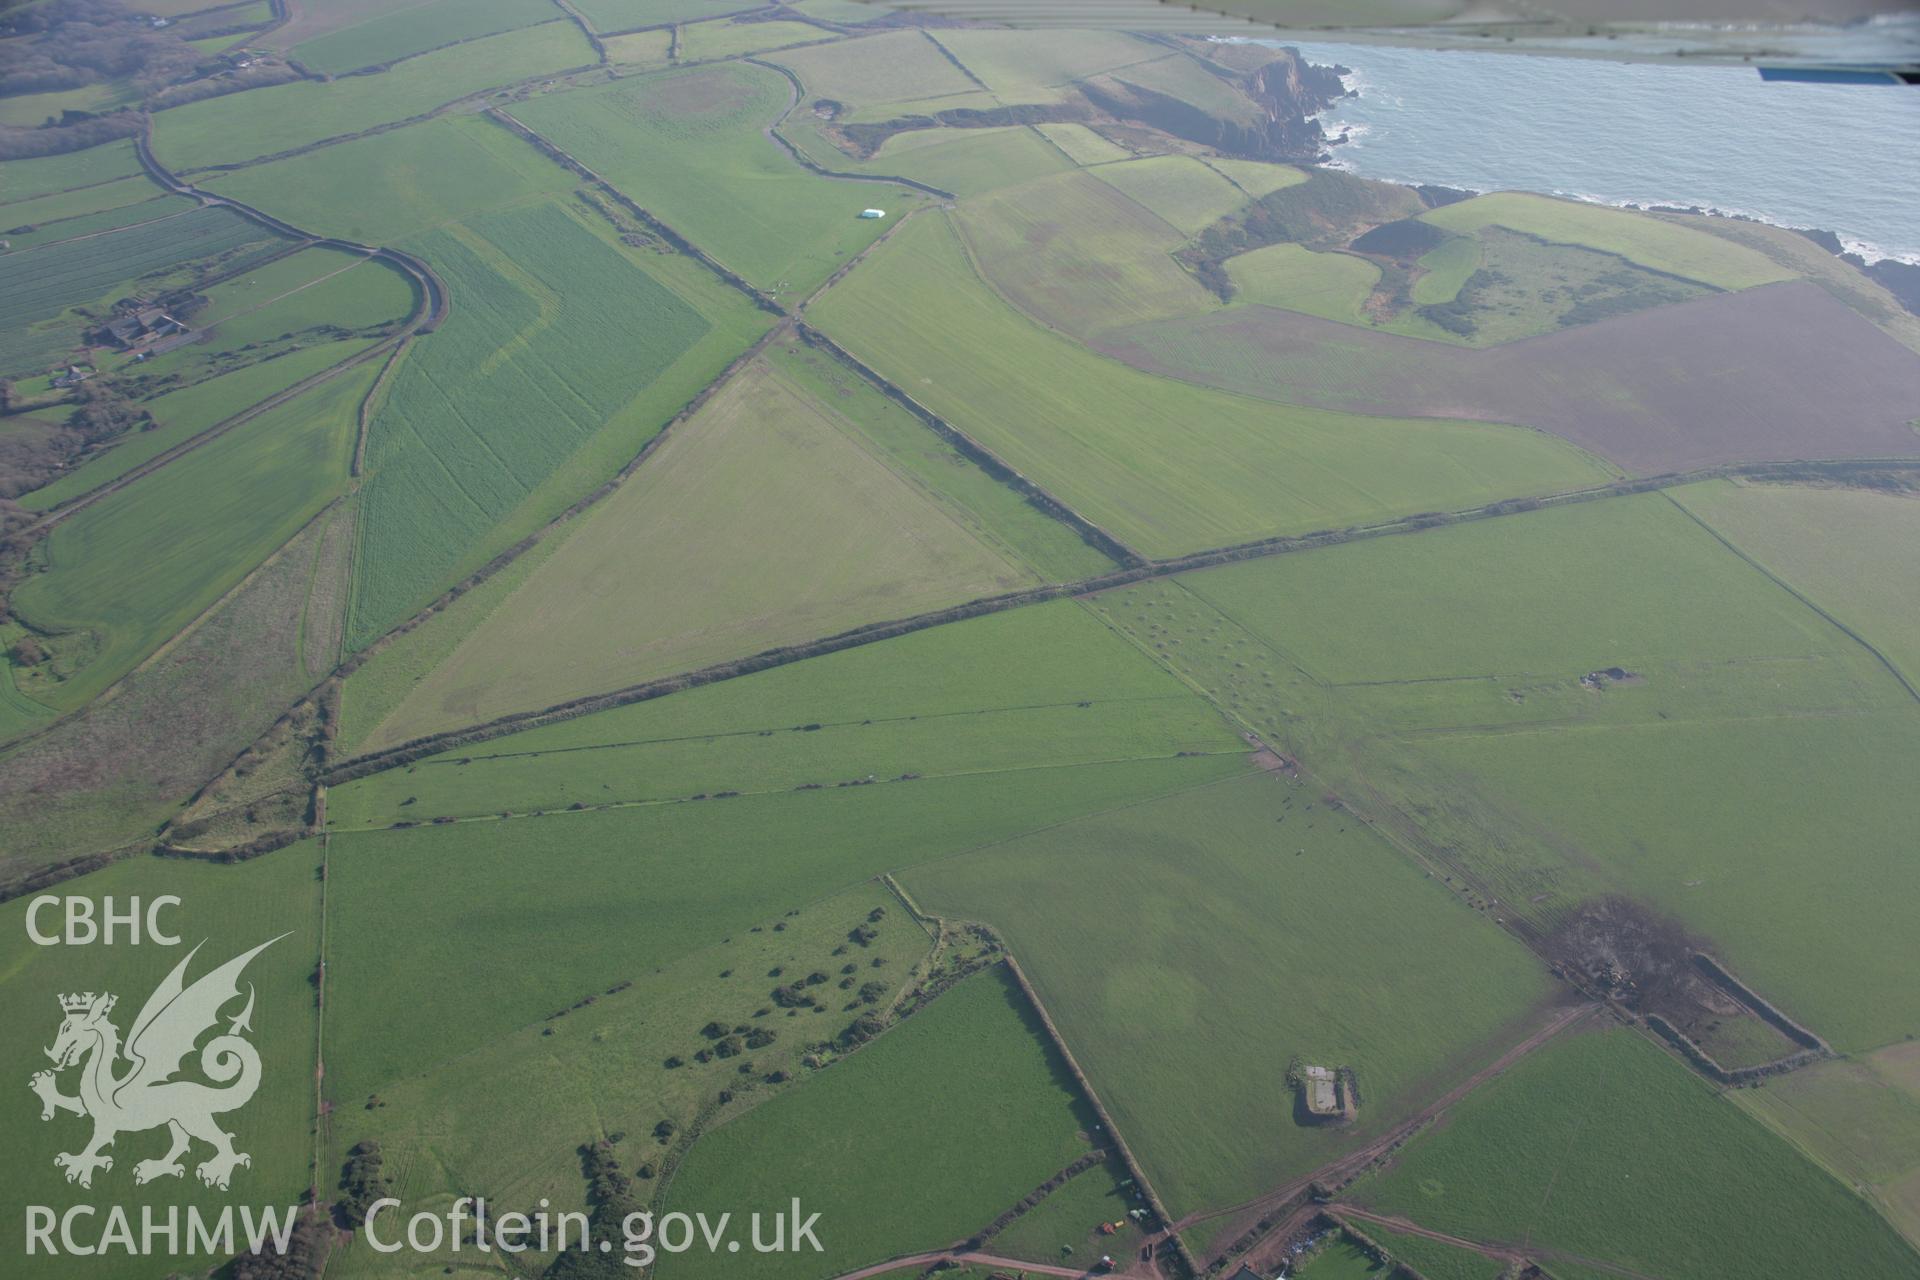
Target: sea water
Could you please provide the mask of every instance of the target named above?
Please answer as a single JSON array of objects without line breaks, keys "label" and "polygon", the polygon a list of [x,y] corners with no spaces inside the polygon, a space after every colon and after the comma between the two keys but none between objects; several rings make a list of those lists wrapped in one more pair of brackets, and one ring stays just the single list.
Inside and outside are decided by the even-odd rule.
[{"label": "sea water", "polygon": [[1920,264],[1920,88],[1763,82],[1752,69],[1705,65],[1633,64],[1566,57],[1456,52],[1331,43],[1297,45],[1308,61],[1350,66],[1349,87],[1359,91],[1320,117],[1329,137],[1349,136],[1332,148],[1335,165],[1367,177],[1478,190],[1529,190],[1604,202],[1695,206],[1793,227],[1827,229],[1870,260],[1891,257]]}]

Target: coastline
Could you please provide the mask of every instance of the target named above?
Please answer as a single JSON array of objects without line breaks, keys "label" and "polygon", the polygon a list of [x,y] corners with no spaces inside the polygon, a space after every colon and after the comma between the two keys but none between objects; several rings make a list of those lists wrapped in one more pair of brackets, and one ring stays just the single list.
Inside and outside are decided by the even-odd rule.
[{"label": "coastline", "polygon": [[1920,251],[1889,250],[1831,228],[1803,225],[1749,210],[1721,208],[1710,204],[1631,198],[1610,199],[1566,190],[1543,191],[1520,185],[1480,187],[1360,173],[1358,167],[1343,160],[1336,148],[1353,145],[1369,131],[1366,125],[1332,121],[1327,118],[1343,103],[1362,98],[1369,87],[1356,71],[1338,62],[1314,62],[1297,45],[1281,45],[1314,80],[1336,77],[1343,91],[1336,95],[1321,93],[1299,107],[1307,122],[1319,128],[1323,152],[1314,163],[1370,179],[1416,190],[1429,205],[1435,207],[1499,190],[1518,190],[1622,209],[1715,218],[1767,225],[1802,235],[1859,270],[1887,290],[1906,310],[1920,316]]},{"label": "coastline", "polygon": [[[1574,65],[1525,55],[1477,54],[1293,42],[1286,45],[1315,66],[1337,63],[1344,92],[1310,115],[1322,127],[1328,154],[1321,164],[1371,179],[1416,188],[1438,186],[1474,193],[1516,189],[1619,208],[1687,213],[1760,223],[1804,234],[1898,290],[1906,266],[1920,267],[1920,228],[1906,204],[1908,101],[1861,89],[1844,96],[1785,95],[1729,69],[1711,81],[1707,71],[1606,62]],[[1520,123],[1495,129],[1484,121],[1508,118]]]}]

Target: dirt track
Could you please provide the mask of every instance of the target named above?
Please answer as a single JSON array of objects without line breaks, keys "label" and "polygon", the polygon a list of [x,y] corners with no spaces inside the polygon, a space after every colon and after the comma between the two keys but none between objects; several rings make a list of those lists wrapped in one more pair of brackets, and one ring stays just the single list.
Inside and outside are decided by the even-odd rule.
[{"label": "dirt track", "polygon": [[1188,1214],[1151,1238],[1155,1245],[1169,1234],[1183,1231],[1198,1223],[1225,1217],[1233,1219],[1222,1239],[1230,1243],[1261,1217],[1304,1195],[1314,1182],[1337,1184],[1356,1174],[1480,1087],[1553,1039],[1591,1017],[1601,1006],[1584,1003],[1564,1008],[1500,1056],[1381,1137],[1336,1160],[1248,1202],[1226,1208]]}]

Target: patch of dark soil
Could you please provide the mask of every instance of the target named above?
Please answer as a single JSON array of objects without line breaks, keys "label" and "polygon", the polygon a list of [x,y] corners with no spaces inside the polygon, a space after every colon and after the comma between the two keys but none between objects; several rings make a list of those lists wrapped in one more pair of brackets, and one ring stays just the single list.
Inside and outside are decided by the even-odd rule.
[{"label": "patch of dark soil", "polygon": [[1920,437],[1911,426],[1920,402],[1920,358],[1816,284],[1798,280],[1696,299],[1483,349],[1457,348],[1267,307],[1249,306],[1186,320],[1120,330],[1100,348],[1141,368],[1284,402],[1386,416],[1457,418],[1521,424],[1551,432],[1638,475],[1655,475],[1729,463],[1901,457],[1920,455]]}]

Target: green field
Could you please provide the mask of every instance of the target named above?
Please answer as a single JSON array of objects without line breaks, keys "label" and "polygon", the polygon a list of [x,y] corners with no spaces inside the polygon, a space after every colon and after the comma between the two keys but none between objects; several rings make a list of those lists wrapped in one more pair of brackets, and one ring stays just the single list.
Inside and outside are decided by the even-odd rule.
[{"label": "green field", "polygon": [[466,96],[543,74],[594,64],[597,59],[577,25],[553,21],[539,27],[476,40],[409,60],[404,69],[328,82],[300,81],[192,103],[160,113],[155,120],[154,148],[161,162],[176,170],[258,159],[420,115]]},{"label": "green field", "polygon": [[[668,1206],[686,1212],[724,1208],[772,1213],[803,1187],[806,1211],[820,1213],[824,1255],[774,1254],[754,1266],[755,1275],[813,1277],[955,1241],[983,1225],[1087,1149],[1093,1120],[1016,985],[998,968],[969,979],[861,1050],[808,1080],[804,1086],[703,1135],[672,1185]],[[662,1276],[733,1275],[739,1268],[729,1258],[695,1252],[662,1261]]]},{"label": "green field", "polygon": [[1240,301],[1286,308],[1349,323],[1364,323],[1364,308],[1381,275],[1377,266],[1355,255],[1308,250],[1296,244],[1285,242],[1271,245],[1228,259],[1227,269]]},{"label": "green field", "polygon": [[[854,109],[881,107],[887,104],[974,93],[978,87],[920,30],[899,30],[851,41],[843,41],[783,52],[769,59],[794,71],[806,88],[808,100],[821,97]],[[818,36],[828,34],[818,28],[811,28]]]},{"label": "green field", "polygon": [[[653,678],[1029,585],[1035,580],[890,470],[826,403],[808,396],[762,363],[742,371],[668,439],[636,475],[579,522],[560,549],[397,709],[385,736],[402,739],[539,708]],[[617,647],[603,643],[609,633],[624,637]]]},{"label": "green field", "polygon": [[292,58],[312,70],[331,76],[388,62],[454,43],[559,20],[555,7],[543,0],[428,0],[303,42],[289,50]]},{"label": "green field", "polygon": [[1008,127],[995,129],[932,129],[903,132],[890,136],[878,154],[865,162],[854,162],[822,144],[810,146],[831,168],[913,178],[967,198],[1066,170],[1071,166],[1060,154],[1025,127]]},{"label": "green field", "polygon": [[[319,953],[319,851],[309,842],[239,868],[138,858],[89,877],[84,893],[96,900],[110,894],[122,908],[129,897],[179,896],[181,905],[162,914],[162,924],[182,938],[182,946],[37,947],[25,942],[26,900],[0,905],[0,925],[12,940],[0,989],[0,1008],[19,1033],[8,1037],[0,1055],[22,1095],[0,1123],[7,1149],[16,1153],[0,1176],[0,1193],[14,1204],[68,1205],[89,1194],[67,1184],[52,1157],[82,1149],[91,1125],[68,1113],[42,1123],[39,1104],[24,1091],[28,1076],[50,1065],[42,1049],[52,1043],[63,1014],[57,997],[66,992],[109,991],[119,999],[110,1019],[124,1036],[152,991],[196,944],[205,944],[188,969],[188,983],[259,943],[288,932],[249,965],[240,986],[256,988],[251,1040],[263,1060],[260,1090],[244,1111],[225,1118],[238,1150],[252,1155],[251,1167],[237,1170],[227,1193],[202,1186],[193,1169],[212,1149],[196,1141],[184,1175],[132,1190],[135,1164],[165,1154],[165,1129],[123,1132],[112,1148],[113,1168],[94,1175],[91,1197],[137,1196],[164,1217],[166,1205],[194,1205],[216,1214],[221,1205],[237,1200],[255,1206],[293,1206],[311,1181],[315,1015],[310,977]],[[51,1277],[152,1277],[151,1261],[116,1253],[101,1257],[34,1260],[33,1274]],[[0,1247],[16,1258],[25,1254],[20,1217],[10,1214],[0,1229]],[[75,1093],[78,1073],[70,1069],[58,1077],[62,1093]],[[43,924],[58,915],[42,912]]]},{"label": "green field", "polygon": [[784,295],[803,295],[825,280],[843,260],[870,244],[891,220],[861,220],[857,214],[877,201],[895,215],[923,201],[919,194],[820,178],[801,168],[762,132],[785,108],[791,87],[779,72],[738,62],[641,76],[516,106],[513,115],[591,168],[707,252],[760,287]]},{"label": "green field", "polygon": [[1422,273],[1413,285],[1411,296],[1415,303],[1425,305],[1452,301],[1466,282],[1481,265],[1482,257],[1479,241],[1469,236],[1454,236],[1420,257],[1418,265]]},{"label": "green field", "polygon": [[574,5],[597,31],[609,33],[631,30],[642,27],[694,22],[740,12],[757,7],[754,0],[583,0]]},{"label": "green field", "polygon": [[1086,126],[1072,123],[1053,123],[1033,126],[1039,133],[1057,146],[1076,164],[1085,166],[1129,159],[1132,153]]},{"label": "green field", "polygon": [[574,187],[573,177],[490,119],[471,116],[451,116],[212,177],[208,185],[217,192],[266,208],[306,231],[378,245],[393,245],[451,222],[511,206],[541,203]]},{"label": "green field", "polygon": [[[1033,319],[1069,334],[1086,337],[1097,330],[1203,311],[1213,303],[1201,285],[1171,259],[1182,238],[1164,221],[1088,174],[1075,171],[972,198],[954,217],[970,260],[989,283]],[[1120,166],[1106,166],[1103,175]]]},{"label": "green field", "polygon": [[[905,917],[891,893],[869,882],[765,921],[657,966],[633,966],[619,991],[573,986],[558,972],[549,999],[565,1017],[536,1017],[453,1060],[379,1085],[380,1106],[367,1109],[364,1098],[343,1098],[332,1142],[336,1154],[369,1137],[381,1143],[399,1193],[409,1203],[443,1204],[480,1188],[498,1203],[532,1204],[541,1196],[572,1209],[585,1193],[576,1144],[620,1134],[615,1153],[645,1197],[660,1185],[639,1171],[650,1164],[657,1174],[670,1152],[652,1131],[664,1119],[689,1132],[704,1112],[722,1119],[804,1087],[814,1074],[800,1065],[810,1043],[836,1034],[852,1017],[840,974],[854,964],[857,988],[877,979],[892,993],[920,970],[932,945],[925,931]],[[788,1013],[769,1004],[773,967],[800,979],[813,971],[829,974],[820,1011]],[[710,1021],[755,1028],[773,1037],[746,1055],[700,1062],[695,1051],[709,1043],[699,1030]],[[345,1275],[393,1274],[395,1261],[359,1246],[337,1260]],[[886,913],[867,947],[851,948],[846,934],[877,908]],[[471,1258],[445,1250],[412,1264],[437,1268]],[[777,1070],[797,1079],[777,1085],[767,1079]],[[564,1080],[555,1077],[556,1054],[566,1060]],[[721,1089],[734,1093],[734,1103],[716,1104]]]},{"label": "green field", "polygon": [[[1127,1218],[1130,1211],[1144,1206],[1140,1191],[1123,1186],[1131,1181],[1118,1158],[1111,1158],[1076,1175],[990,1240],[988,1250],[998,1256],[1055,1264],[1077,1258],[1083,1266],[1105,1253],[1119,1258],[1136,1254],[1145,1237],[1141,1229]],[[1100,1225],[1126,1221],[1127,1225],[1110,1234],[1101,1234]],[[1072,1254],[1063,1253],[1063,1246],[1072,1248]]]},{"label": "green field", "polygon": [[[1236,1204],[1317,1167],[1386,1130],[1519,1037],[1518,1024],[1548,992],[1547,976],[1524,950],[1463,907],[1368,828],[1281,775],[1262,772],[1048,830],[908,872],[902,879],[929,912],[992,922],[1003,934],[1173,1214]],[[1356,1124],[1322,1128],[1301,1122],[1284,1072],[1292,1059],[1354,1069],[1363,1101]],[[1141,903],[1165,904],[1168,910],[1142,913]]]},{"label": "green field", "polygon": [[1447,1123],[1413,1142],[1383,1176],[1353,1189],[1366,1203],[1470,1240],[1516,1241],[1647,1273],[1713,1279],[1820,1272],[1867,1278],[1911,1275],[1920,1258],[1854,1197],[1644,1039],[1618,1029],[1566,1037],[1548,1046],[1454,1109]]},{"label": "green field", "polygon": [[1791,278],[1792,274],[1758,253],[1663,219],[1604,206],[1517,193],[1494,193],[1447,205],[1420,216],[1424,222],[1455,232],[1471,233],[1493,224],[1554,243],[1580,245],[1621,256],[1643,266],[1722,288],[1736,289]]},{"label": "green field", "polygon": [[1291,166],[1217,156],[1207,158],[1207,164],[1233,181],[1251,196],[1259,198],[1281,189],[1308,181],[1308,173]]},{"label": "green field", "polygon": [[[1101,598],[1108,613],[1252,730],[1298,754],[1333,787],[1357,790],[1405,840],[1476,878],[1480,893],[1546,931],[1578,901],[1617,892],[1678,918],[1749,982],[1841,1047],[1867,1050],[1915,1031],[1920,1009],[1885,984],[1915,960],[1898,908],[1913,873],[1897,835],[1911,820],[1909,795],[1890,780],[1914,749],[1920,716],[1874,657],[1654,494],[1555,509],[1232,566]],[[1850,858],[1826,868],[1819,895],[1808,894],[1807,849],[1848,848]],[[1617,665],[1633,678],[1588,688],[1581,676]],[[1418,645],[1407,643],[1408,619],[1418,619]]]},{"label": "green field", "polygon": [[[141,169],[131,140],[119,140],[79,151],[34,158],[7,161],[4,170],[6,185],[0,192],[0,210],[19,202],[83,187],[94,186],[140,175]],[[0,220],[10,220],[0,213]]]},{"label": "green field", "polygon": [[[1055,603],[936,628],[428,757],[407,769],[374,774],[333,791],[328,819],[338,830],[428,818],[653,800],[723,792],[770,792],[863,779],[1003,773],[1113,760],[1244,754],[1245,746],[1204,701],[1184,689],[1075,604]],[[390,719],[365,746],[404,740],[403,727]]]},{"label": "green field", "polygon": [[[5,237],[14,248],[25,247],[17,232],[24,227],[51,224],[150,202],[164,193],[145,175],[136,175],[24,199],[13,199],[14,185],[9,181],[7,202],[0,204],[0,221],[6,224]],[[23,162],[9,161],[9,166]]]},{"label": "green field", "polygon": [[1910,553],[1920,532],[1920,499],[1865,490],[1720,483],[1687,488],[1678,498],[1686,507],[1763,568],[1863,637],[1912,683],[1920,685],[1920,637],[1911,624],[1920,608],[1920,565]]},{"label": "green field", "polygon": [[56,528],[40,550],[48,567],[13,592],[14,611],[30,625],[51,633],[55,660],[13,676],[24,692],[56,709],[73,710],[101,692],[227,591],[342,490],[348,475],[358,404],[374,374],[365,366],[246,424],[84,510]]},{"label": "green field", "polygon": [[774,20],[749,22],[721,21],[701,23],[687,27],[681,34],[681,61],[691,61],[736,57],[740,55],[833,39],[833,33],[803,22]]},{"label": "green field", "polygon": [[352,644],[363,645],[532,528],[612,473],[745,343],[745,307],[727,315],[724,300],[693,292],[718,323],[633,257],[609,244],[559,206],[548,204],[484,214],[409,242],[444,277],[455,300],[452,318],[408,352],[372,421],[366,456],[370,471],[350,627]]},{"label": "green field", "polygon": [[811,317],[858,356],[911,387],[915,396],[1094,522],[1148,555],[1161,556],[1280,533],[1297,532],[1587,482],[1605,475],[1597,463],[1555,441],[1507,427],[1434,421],[1396,421],[1279,407],[1140,374],[1035,326],[1008,308],[973,274],[948,224],[929,216],[904,229],[810,309]]},{"label": "green field", "polygon": [[[360,1099],[398,1077],[426,1070],[606,986],[898,867],[1220,775],[1220,762],[1203,758],[1130,762],[576,812],[333,835],[330,886],[328,1039],[358,1047],[328,1075],[335,1097]],[[389,999],[395,972],[424,988],[486,990],[486,1001],[409,1005]],[[493,940],[484,951],[471,946],[475,936]]]},{"label": "green field", "polygon": [[[1356,1223],[1369,1237],[1388,1251],[1395,1258],[1417,1269],[1426,1280],[1499,1280],[1503,1264],[1475,1252],[1409,1233],[1397,1232],[1369,1220]],[[1560,1280],[1560,1269],[1557,1263],[1553,1274]]]},{"label": "green field", "polygon": [[1099,167],[1098,177],[1153,213],[1185,235],[1191,236],[1248,202],[1248,194],[1207,164],[1193,157],[1176,155],[1147,158]]},{"label": "green field", "polygon": [[1042,40],[1020,31],[983,29],[951,29],[928,32],[931,38],[944,48],[1005,103],[1058,101],[1061,87],[1075,80],[1114,68],[1148,62],[1169,56],[1163,48],[1117,31],[1081,31],[1071,40]]},{"label": "green field", "polygon": [[1909,1241],[1920,1247],[1920,1054],[1912,1043],[1902,1043],[1855,1060],[1823,1062],[1768,1082],[1764,1088],[1732,1094],[1742,1107],[1784,1136],[1842,1181],[1861,1190]]},{"label": "green field", "polygon": [[173,447],[310,376],[332,367],[367,346],[364,341],[351,340],[314,345],[162,394],[145,404],[157,426],[120,438],[105,452],[96,455],[50,484],[21,497],[21,505],[30,510],[43,511],[91,491],[123,475]]}]

